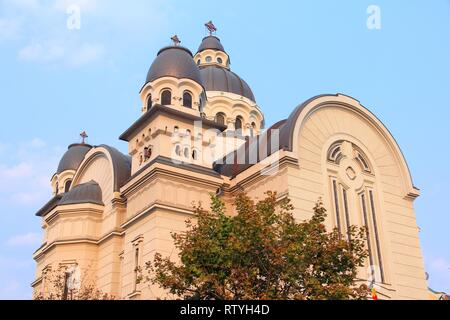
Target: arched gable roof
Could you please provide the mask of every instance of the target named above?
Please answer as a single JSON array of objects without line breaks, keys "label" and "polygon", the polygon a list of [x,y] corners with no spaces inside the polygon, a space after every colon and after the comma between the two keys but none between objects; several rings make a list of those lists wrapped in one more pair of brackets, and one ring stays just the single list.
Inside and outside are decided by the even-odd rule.
[{"label": "arched gable roof", "polygon": [[102,145],[94,147],[86,156],[85,159],[81,164],[75,175],[73,182],[73,187],[75,187],[84,169],[89,166],[91,160],[100,154],[106,157],[110,164],[112,170],[113,184],[113,192],[119,192],[121,187],[124,185],[131,175],[131,157],[127,156],[123,154],[115,148],[107,145]]},{"label": "arched gable roof", "polygon": [[[385,139],[392,151],[402,171],[402,174],[407,184],[408,193],[414,194],[416,193],[408,165],[402,152],[397,142],[390,132],[378,118],[355,99],[346,95],[338,94],[324,94],[313,97],[296,107],[287,119],[280,121],[271,127],[271,129],[279,129],[279,148],[288,151],[297,152],[297,143],[295,143],[295,139],[305,122],[312,113],[321,108],[332,105],[347,108],[359,114],[371,124]],[[218,164],[214,166],[215,170],[224,175],[233,177],[252,166],[251,164],[228,164]],[[258,148],[257,139],[251,139],[241,146],[240,152],[236,151],[226,156],[224,159],[237,156],[237,154],[245,154],[247,160],[249,151]],[[270,147],[267,147],[267,154],[261,157],[258,151],[258,162],[272,154]],[[262,134],[270,135],[270,132]]]}]

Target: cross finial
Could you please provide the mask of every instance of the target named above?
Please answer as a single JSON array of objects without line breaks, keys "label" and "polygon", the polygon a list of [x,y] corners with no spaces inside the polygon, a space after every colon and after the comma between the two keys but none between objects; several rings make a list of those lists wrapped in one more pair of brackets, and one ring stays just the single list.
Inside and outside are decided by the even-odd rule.
[{"label": "cross finial", "polygon": [[217,28],[216,27],[211,20],[209,22],[205,23],[205,26],[210,34],[211,35],[217,31]]},{"label": "cross finial", "polygon": [[173,35],[175,36],[171,37],[171,39],[176,47],[177,46],[181,43],[181,42],[177,35]]},{"label": "cross finial", "polygon": [[89,137],[88,136],[86,132],[84,130],[81,134],[80,132],[80,136],[82,139],[82,144],[85,144],[85,139]]}]

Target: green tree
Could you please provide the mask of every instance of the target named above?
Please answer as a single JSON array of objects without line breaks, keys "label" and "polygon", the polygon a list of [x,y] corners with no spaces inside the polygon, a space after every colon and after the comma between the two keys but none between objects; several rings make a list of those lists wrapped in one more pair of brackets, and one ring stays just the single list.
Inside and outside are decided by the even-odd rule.
[{"label": "green tree", "polygon": [[199,205],[195,208],[196,221],[187,220],[187,232],[173,235],[175,246],[179,252],[179,264],[156,253],[153,261],[146,263],[147,276],[144,278],[152,284],[157,284],[177,297],[184,299],[219,299],[224,300],[257,299],[311,299],[365,299],[369,292],[366,285],[357,286],[355,282],[358,267],[363,266],[367,253],[365,249],[365,229],[351,226],[346,235],[341,235],[336,228],[329,234],[323,223],[327,214],[320,201],[316,205],[311,219],[303,222],[296,222],[292,214],[293,208],[288,199],[277,201],[276,193],[268,192],[265,199],[256,203],[244,194],[237,196],[233,202],[238,215],[232,216],[226,214],[224,204],[217,196],[212,196],[211,211],[206,211]]}]

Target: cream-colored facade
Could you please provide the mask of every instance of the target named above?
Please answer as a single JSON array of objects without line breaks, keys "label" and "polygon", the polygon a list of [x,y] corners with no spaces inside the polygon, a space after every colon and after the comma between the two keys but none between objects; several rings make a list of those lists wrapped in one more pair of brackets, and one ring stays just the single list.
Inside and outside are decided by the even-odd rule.
[{"label": "cream-colored facade", "polygon": [[137,282],[137,267],[142,266],[157,252],[176,258],[171,233],[184,230],[186,218],[191,217],[193,200],[209,204],[209,193],[219,193],[227,204],[242,190],[258,200],[269,190],[277,191],[280,197],[288,197],[293,201],[295,217],[299,220],[310,218],[315,202],[321,197],[328,212],[327,228],[337,227],[344,232],[347,225],[366,225],[369,231],[368,246],[370,254],[366,267],[360,270],[360,281],[372,280],[380,299],[425,299],[429,297],[413,202],[420,192],[414,187],[407,164],[394,138],[381,122],[355,99],[341,94],[316,96],[298,106],[288,118],[264,131],[264,116],[248,85],[230,69],[230,58],[217,37],[210,36],[203,39],[197,55],[180,46],[163,47],[152,65],[140,94],[142,115],[120,138],[128,143],[128,156],[108,146],[71,145],[61,161],[57,171],[51,181],[55,196],[36,214],[41,217],[44,236],[43,245],[33,254],[37,264],[36,279],[32,285],[35,293],[47,290],[43,275],[48,269],[77,265],[86,276],[81,280],[94,282],[99,289],[121,299],[153,299],[167,297],[166,293],[154,286]]}]

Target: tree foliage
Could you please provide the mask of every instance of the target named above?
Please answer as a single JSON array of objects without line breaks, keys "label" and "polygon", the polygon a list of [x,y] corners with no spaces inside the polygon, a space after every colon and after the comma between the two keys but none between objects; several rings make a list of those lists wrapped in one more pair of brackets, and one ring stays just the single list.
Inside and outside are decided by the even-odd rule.
[{"label": "tree foliage", "polygon": [[153,284],[157,284],[179,298],[188,299],[219,299],[224,300],[257,299],[297,299],[301,300],[326,299],[365,299],[369,294],[367,286],[363,285],[358,287],[355,282],[358,268],[362,266],[367,255],[365,248],[365,229],[351,226],[345,236],[339,233],[337,229],[327,233],[324,223],[327,213],[320,202],[314,207],[312,218],[306,221],[298,222],[293,217],[293,207],[288,199],[278,201],[276,193],[268,192],[266,198],[256,203],[245,194],[241,194],[236,197],[234,203],[238,215],[232,216],[226,214],[224,204],[217,196],[211,196],[211,208],[208,212],[199,205],[195,207],[196,221],[187,220],[187,232],[172,235],[179,254],[179,263],[157,253],[152,261],[146,264],[147,275],[145,279]]},{"label": "tree foliage", "polygon": [[98,289],[94,283],[89,283],[85,278],[78,290],[69,290],[67,283],[67,277],[66,268],[61,267],[57,269],[44,272],[42,280],[45,286],[36,292],[34,294],[33,299],[36,300],[114,300],[114,297]]}]

